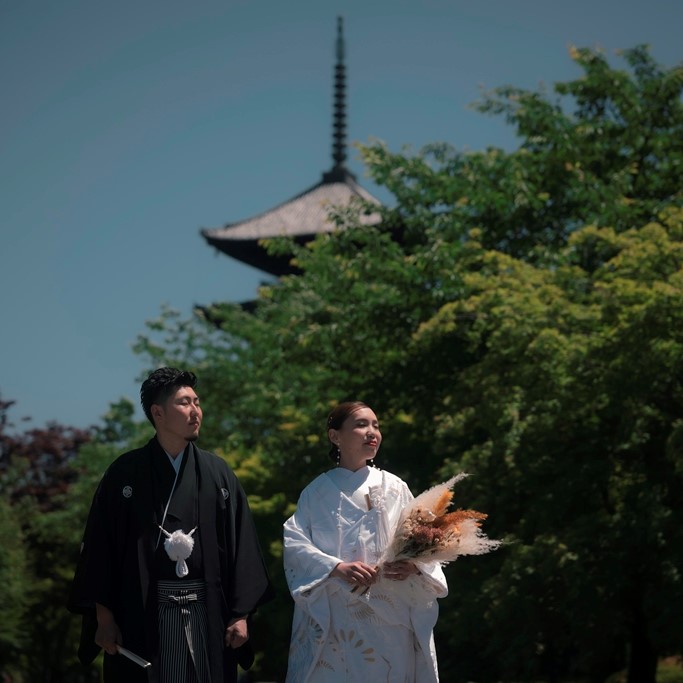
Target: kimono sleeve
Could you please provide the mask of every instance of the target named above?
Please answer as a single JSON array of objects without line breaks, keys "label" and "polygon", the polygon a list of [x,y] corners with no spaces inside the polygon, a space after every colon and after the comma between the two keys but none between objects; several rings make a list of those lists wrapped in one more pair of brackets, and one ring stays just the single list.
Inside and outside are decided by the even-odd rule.
[{"label": "kimono sleeve", "polygon": [[96,602],[113,609],[113,584],[112,570],[115,565],[113,554],[111,524],[107,522],[115,517],[115,513],[111,508],[108,490],[109,479],[106,473],[98,487],[92,501],[81,545],[79,558],[67,605],[69,610],[76,613],[87,614],[94,610]]},{"label": "kimono sleeve", "polygon": [[112,599],[111,570],[113,566],[111,546],[107,541],[110,535],[106,521],[109,516],[107,512],[107,481],[106,474],[98,487],[93,499],[87,520],[74,577],[67,600],[67,610],[82,615],[82,620],[78,651],[79,660],[86,665],[91,663],[99,653],[100,648],[95,642],[95,635],[97,624],[95,604],[99,603],[112,608]]},{"label": "kimono sleeve", "polygon": [[251,614],[259,606],[272,599],[274,595],[258,538],[255,524],[246,495],[240,483],[234,476],[232,501],[234,520],[234,552],[232,568],[232,577],[233,585],[229,607],[232,618]]},{"label": "kimono sleeve", "polygon": [[[312,539],[311,524],[315,510],[314,499],[309,485],[302,493],[295,512],[284,524],[284,565],[286,578],[292,597],[296,600],[306,596],[308,592],[323,582],[341,561],[341,559],[321,551],[314,543]],[[330,520],[330,532],[334,534],[334,525]]]}]

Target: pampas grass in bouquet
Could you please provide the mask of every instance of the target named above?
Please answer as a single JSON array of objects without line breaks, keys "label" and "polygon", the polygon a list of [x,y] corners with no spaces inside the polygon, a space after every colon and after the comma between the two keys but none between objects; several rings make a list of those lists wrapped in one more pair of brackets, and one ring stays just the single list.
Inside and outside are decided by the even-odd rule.
[{"label": "pampas grass in bouquet", "polygon": [[461,555],[477,555],[484,554],[496,549],[501,545],[501,541],[489,539],[481,529],[481,523],[487,518],[486,514],[473,510],[460,509],[447,513],[453,497],[452,489],[455,484],[469,475],[461,473],[443,483],[436,485],[417,496],[405,510],[384,558],[382,563],[403,560],[437,561],[445,564],[454,560]]}]

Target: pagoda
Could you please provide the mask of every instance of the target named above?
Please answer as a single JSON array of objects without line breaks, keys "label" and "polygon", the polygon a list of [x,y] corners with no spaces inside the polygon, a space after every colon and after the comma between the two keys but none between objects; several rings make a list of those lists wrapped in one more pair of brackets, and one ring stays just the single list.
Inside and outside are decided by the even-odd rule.
[{"label": "pagoda", "polygon": [[[223,228],[202,229],[201,234],[210,245],[229,256],[274,276],[281,276],[298,271],[290,262],[290,257],[269,254],[260,241],[280,237],[289,237],[299,244],[304,244],[314,239],[318,234],[332,232],[337,226],[329,216],[332,207],[344,207],[359,199],[379,205],[380,201],[358,184],[354,175],[346,167],[346,112],[345,101],[346,77],[344,61],[345,50],[342,18],[338,16],[337,25],[332,158],[333,167],[323,174],[321,181],[287,201],[253,217],[227,224]],[[360,215],[361,224],[371,225],[379,222],[379,215],[374,213]]]}]

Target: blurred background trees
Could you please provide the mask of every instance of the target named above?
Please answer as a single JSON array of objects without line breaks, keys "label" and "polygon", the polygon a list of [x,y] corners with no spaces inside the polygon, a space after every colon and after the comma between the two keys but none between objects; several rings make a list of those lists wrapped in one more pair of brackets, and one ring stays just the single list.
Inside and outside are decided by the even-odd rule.
[{"label": "blurred background trees", "polygon": [[[600,52],[574,48],[570,54],[584,73],[573,82],[556,84],[550,92],[503,87],[486,95],[476,106],[481,112],[504,116],[518,133],[518,149],[460,152],[440,143],[420,151],[392,152],[379,142],[359,147],[371,177],[396,197],[377,228],[360,227],[353,209],[336,215],[340,230],[302,247],[280,241],[269,248],[292,254],[301,273],[261,289],[252,311],[221,302],[185,321],[166,308],[136,344],[151,369],[164,363],[196,370],[206,413],[201,445],[222,455],[234,467],[250,498],[279,598],[256,616],[257,671],[262,680],[283,680],[292,610],[281,568],[281,524],[294,508],[300,490],[327,465],[324,420],[332,405],[347,398],[364,400],[378,412],[384,437],[379,464],[405,478],[415,493],[464,469],[474,475],[458,486],[455,504],[487,511],[486,533],[507,543],[493,555],[463,559],[446,568],[452,592],[442,604],[436,639],[443,681],[602,681],[626,668],[629,683],[655,682],[658,659],[681,653],[683,470],[683,216],[680,191],[683,166],[683,67],[665,68],[655,63],[645,47],[624,51],[622,69],[611,66]],[[54,469],[59,491],[23,490],[29,471],[23,448],[46,450],[35,434],[22,437],[27,443],[3,440],[3,532],[19,539],[21,549],[0,559],[0,575],[8,577],[7,621],[0,626],[0,655],[29,681],[45,680],[29,660],[42,657],[56,671],[72,671],[76,623],[61,609],[94,487],[108,461],[149,436],[149,426],[134,423],[130,404],[120,401],[97,429],[85,435],[52,431],[51,438],[68,441],[69,471]],[[46,633],[59,634],[48,647]]]}]

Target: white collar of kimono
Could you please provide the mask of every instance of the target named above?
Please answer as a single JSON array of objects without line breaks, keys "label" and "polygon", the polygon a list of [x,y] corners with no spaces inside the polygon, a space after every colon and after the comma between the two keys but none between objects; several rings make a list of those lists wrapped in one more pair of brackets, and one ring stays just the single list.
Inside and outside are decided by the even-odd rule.
[{"label": "white collar of kimono", "polygon": [[183,450],[178,453],[175,457],[170,454],[166,451],[165,452],[168,457],[170,462],[174,469],[177,475],[183,460],[185,449],[184,447]]},{"label": "white collar of kimono", "polygon": [[370,488],[371,469],[366,466],[354,471],[339,467],[327,472],[330,479],[339,490],[342,493],[352,500],[361,509],[366,510],[370,508],[366,500],[366,496],[369,492]]},{"label": "white collar of kimono", "polygon": [[341,467],[337,467],[327,472],[334,479],[338,481],[347,481],[353,478],[363,480],[367,478],[370,472],[370,468],[368,466],[364,466],[354,471]]}]

